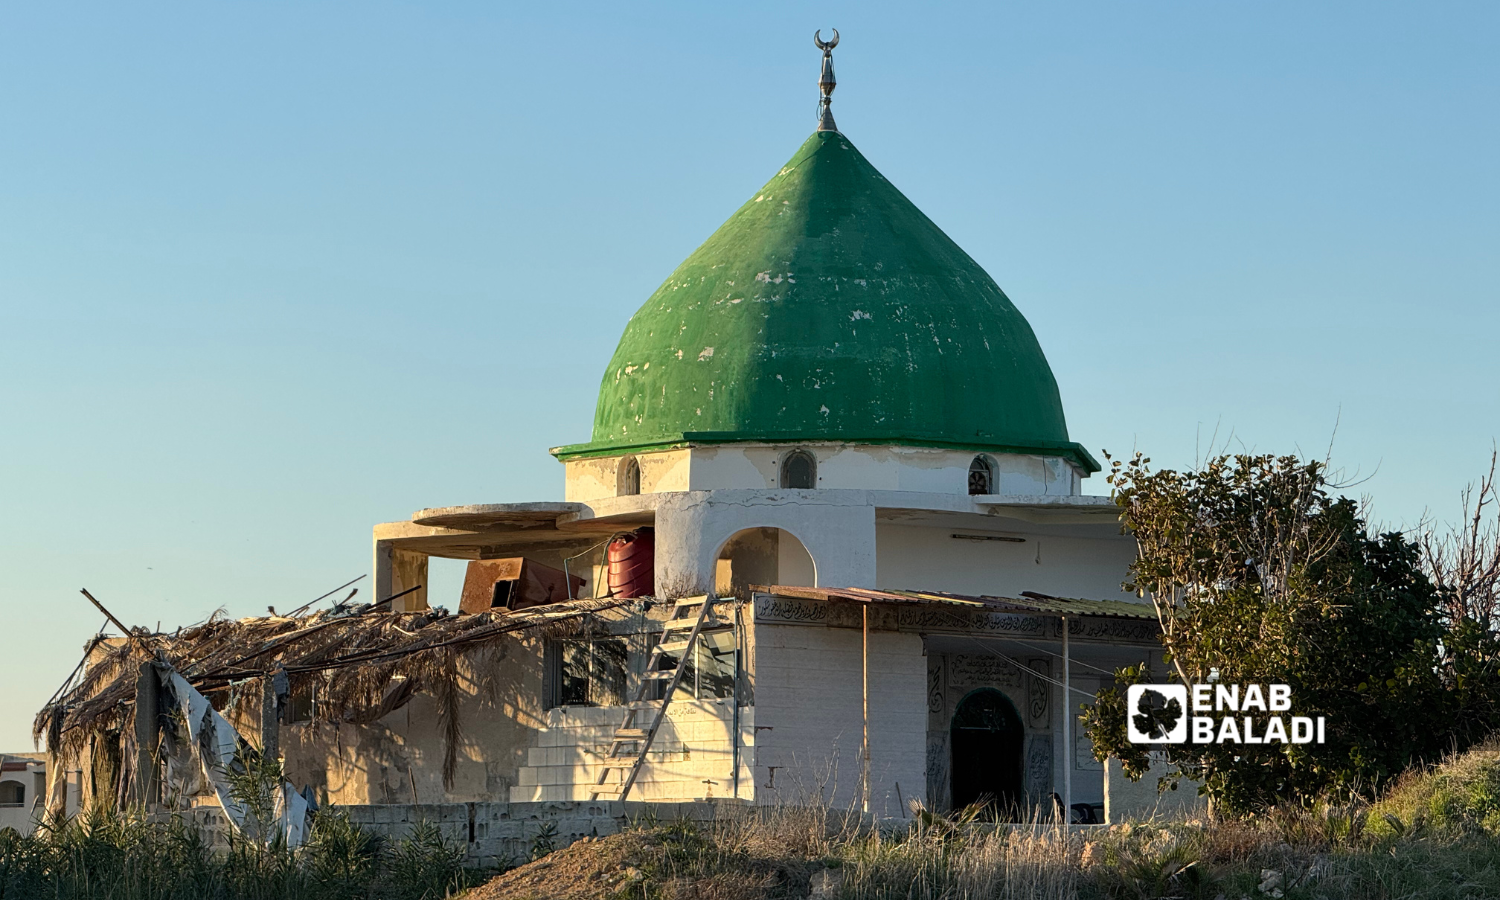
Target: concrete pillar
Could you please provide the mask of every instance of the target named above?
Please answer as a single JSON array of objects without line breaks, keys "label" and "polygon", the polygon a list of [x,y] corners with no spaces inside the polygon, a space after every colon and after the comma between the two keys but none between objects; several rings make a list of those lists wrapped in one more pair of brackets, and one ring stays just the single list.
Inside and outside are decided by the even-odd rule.
[{"label": "concrete pillar", "polygon": [[260,748],[264,757],[273,758],[279,756],[279,722],[277,712],[277,697],[273,677],[265,676],[260,679],[261,685]]},{"label": "concrete pillar", "polygon": [[418,590],[400,597],[391,604],[393,612],[414,612],[428,609],[428,558],[426,554],[396,548],[392,542],[376,540],[375,545],[374,571],[375,575],[375,600],[379,601],[403,592],[410,588],[420,586]]},{"label": "concrete pillar", "polygon": [[139,668],[136,688],[134,734],[136,750],[132,783],[131,802],[136,805],[146,806],[156,802],[158,792],[156,751],[158,739],[158,704],[159,688],[154,662],[143,662]]}]

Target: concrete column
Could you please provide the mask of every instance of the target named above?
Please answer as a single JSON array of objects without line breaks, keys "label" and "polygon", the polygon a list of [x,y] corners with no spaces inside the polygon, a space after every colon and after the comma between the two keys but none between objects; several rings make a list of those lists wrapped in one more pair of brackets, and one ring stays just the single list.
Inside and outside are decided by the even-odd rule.
[{"label": "concrete column", "polygon": [[268,758],[279,757],[279,722],[277,714],[277,698],[273,677],[265,676],[261,678],[261,706],[260,727],[261,753]]},{"label": "concrete column", "polygon": [[428,609],[428,558],[426,554],[396,548],[392,542],[376,540],[375,545],[374,571],[375,577],[374,600],[379,601],[420,585],[419,589],[394,601],[391,611],[400,612],[414,612]]},{"label": "concrete column", "polygon": [[157,765],[155,752],[157,748],[158,730],[158,681],[154,664],[150,661],[140,664],[136,688],[134,734],[136,749],[131,797],[132,804],[144,806],[155,803],[157,796]]}]

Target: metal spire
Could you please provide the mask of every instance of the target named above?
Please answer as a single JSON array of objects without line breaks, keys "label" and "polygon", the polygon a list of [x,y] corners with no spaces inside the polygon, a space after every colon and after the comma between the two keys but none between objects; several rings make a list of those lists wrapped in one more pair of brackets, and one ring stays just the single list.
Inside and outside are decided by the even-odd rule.
[{"label": "metal spire", "polygon": [[815,34],[815,46],[823,52],[823,57],[819,82],[821,97],[819,105],[819,122],[817,131],[838,132],[830,107],[832,94],[836,86],[836,81],[831,56],[832,49],[839,43],[839,32],[834,28],[832,41],[825,42],[820,39],[820,28]]}]

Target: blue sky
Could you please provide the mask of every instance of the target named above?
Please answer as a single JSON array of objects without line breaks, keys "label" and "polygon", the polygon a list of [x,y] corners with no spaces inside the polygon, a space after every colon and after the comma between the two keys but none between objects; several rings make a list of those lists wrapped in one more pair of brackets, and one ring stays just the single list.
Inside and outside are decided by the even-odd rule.
[{"label": "blue sky", "polygon": [[[1059,379],[1073,437],[1096,451],[1144,449],[1161,465],[1187,465],[1215,431],[1235,449],[1326,453],[1355,473],[1387,524],[1454,515],[1459,489],[1481,471],[1497,433],[1500,305],[1500,8],[1492,4],[1254,3],[897,4],[700,4],[257,3],[9,4],[0,10],[0,511],[0,750],[29,749],[29,718],[66,675],[101,619],[77,593],[86,586],[128,621],[156,626],[296,606],[370,568],[370,526],[434,505],[561,498],[562,470],[545,448],[588,439],[597,382],[626,320],[673,268],[787,159],[816,124],[814,28],[839,27],[837,122],[870,160],[992,274],[1032,323]],[[457,593],[457,568],[435,570],[433,591]]]}]

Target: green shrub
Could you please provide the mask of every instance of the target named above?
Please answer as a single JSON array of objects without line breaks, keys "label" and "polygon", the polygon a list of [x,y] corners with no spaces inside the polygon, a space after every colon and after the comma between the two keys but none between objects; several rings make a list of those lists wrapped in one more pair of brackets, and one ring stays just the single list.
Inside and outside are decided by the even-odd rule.
[{"label": "green shrub", "polygon": [[294,852],[238,838],[216,851],[206,843],[198,830],[176,817],[161,823],[131,813],[93,812],[69,819],[50,818],[32,835],[22,836],[11,830],[0,832],[0,900],[94,900],[99,897],[114,900],[437,900],[480,880],[480,874],[462,868],[463,849],[445,842],[436,826],[420,824],[403,840],[388,842],[354,824],[335,809],[317,815],[306,845]]}]

